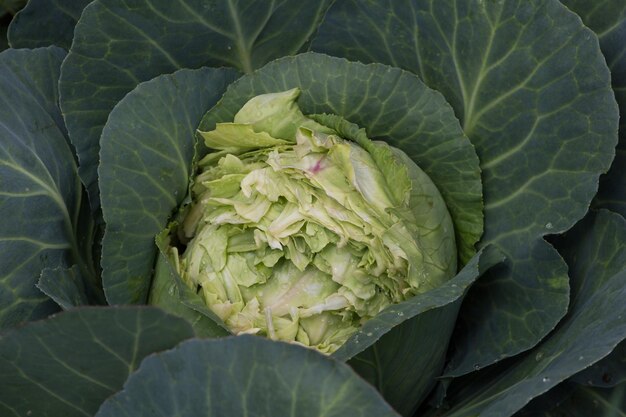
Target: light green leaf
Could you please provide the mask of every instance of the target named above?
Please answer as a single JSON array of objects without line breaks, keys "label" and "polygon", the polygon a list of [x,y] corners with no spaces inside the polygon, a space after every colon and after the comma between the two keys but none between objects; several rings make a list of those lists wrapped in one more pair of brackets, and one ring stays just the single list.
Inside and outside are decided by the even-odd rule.
[{"label": "light green leaf", "polygon": [[235,123],[218,123],[215,130],[208,132],[198,132],[204,141],[205,145],[210,148],[220,150],[245,150],[289,144],[287,141],[275,138],[266,132],[255,132],[252,125]]},{"label": "light green leaf", "polygon": [[57,310],[57,306],[35,286],[44,268],[66,268],[76,263],[80,264],[81,273],[97,292],[96,273],[80,251],[91,251],[91,242],[76,239],[79,229],[88,237],[89,221],[81,218],[82,190],[73,153],[68,144],[58,104],[57,82],[60,64],[65,54],[60,48],[52,47],[47,49],[27,50],[7,50],[0,55],[0,329],[31,319],[41,318]]},{"label": "light green leaf", "polygon": [[177,272],[173,267],[164,253],[169,244],[166,230],[157,237],[157,244],[161,250],[158,254],[149,296],[148,304],[159,307],[170,313],[186,319],[193,327],[196,334],[201,337],[222,337],[230,334],[218,317],[208,310],[200,296],[183,282]]},{"label": "light green leaf", "polygon": [[83,10],[92,0],[74,0],[70,1],[56,0],[30,0],[22,10],[14,17],[9,28],[8,37],[11,48],[34,48],[55,45],[69,50],[72,43],[74,28]]},{"label": "light green leaf", "polygon": [[275,137],[283,139],[295,143],[298,129],[304,127],[316,132],[331,133],[334,132],[305,116],[297,105],[297,99],[300,95],[300,91],[297,87],[283,92],[268,93],[254,97],[245,104],[234,117],[235,123],[248,123],[253,125],[255,131],[260,132],[266,132]]},{"label": "light green leaf", "polygon": [[567,273],[565,265],[556,252],[541,239],[543,235],[566,230],[584,215],[596,191],[599,175],[608,169],[617,137],[617,109],[610,86],[609,73],[593,33],[582,25],[579,18],[555,0],[521,0],[499,1],[477,0],[386,0],[382,1],[348,0],[334,4],[313,41],[313,50],[368,62],[382,62],[417,73],[429,86],[442,92],[455,111],[480,158],[485,196],[485,233],[481,244],[494,243],[510,260],[509,267],[492,272],[471,291],[463,308],[460,331],[454,338],[456,352],[450,367],[450,374],[463,374],[530,348],[551,330],[565,313],[567,305]]},{"label": "light green leaf", "polygon": [[156,410],[167,416],[180,415],[213,417],[234,416],[260,417],[265,416],[390,417],[398,416],[382,399],[374,389],[363,381],[345,365],[306,348],[267,340],[253,336],[241,336],[214,340],[191,340],[170,351],[152,356],[144,361],[138,371],[130,377],[122,391],[105,402],[97,414],[98,417],[110,417],[124,415],[131,415],[136,417],[153,416]]},{"label": "light green leaf", "polygon": [[0,337],[0,411],[1,415],[22,417],[33,416],[92,416],[104,400],[121,389],[126,378],[137,368],[144,357],[152,353],[171,348],[181,341],[194,336],[191,326],[184,320],[168,315],[156,308],[141,307],[117,307],[99,308],[89,307],[74,309],[41,321],[4,333]]},{"label": "light green leaf", "polygon": [[[391,147],[385,142],[371,142],[366,135],[365,130],[347,121],[339,116],[326,114],[312,116],[315,120],[332,128],[342,137],[353,140],[369,153],[384,176],[389,191],[396,206],[408,203],[412,213],[411,222],[420,226],[414,233],[419,234],[422,247],[426,249],[432,260],[438,259],[439,264],[443,266],[441,261],[456,257],[457,246],[453,239],[449,240],[442,239],[454,226],[445,202],[436,186],[425,172],[401,150]],[[457,264],[451,264],[447,266],[451,277],[457,272]],[[462,263],[467,262],[463,258],[468,254],[462,254]],[[377,193],[375,198],[380,199],[381,193]],[[470,252],[473,253],[473,246]]]},{"label": "light green leaf", "polygon": [[104,125],[114,105],[138,84],[159,75],[173,72],[182,68],[217,67],[228,66],[249,72],[282,55],[296,53],[305,46],[332,0],[294,0],[249,2],[245,0],[96,0],[85,9],[76,27],[72,48],[64,63],[60,82],[62,107],[70,135],[79,157],[81,179],[87,187],[94,211],[99,205],[96,169],[98,161],[99,139]]},{"label": "light green leaf", "polygon": [[[406,197],[413,188],[410,179],[408,171],[408,165],[415,167],[415,162],[409,159],[410,162],[401,163],[396,157],[392,148],[383,142],[372,142],[367,136],[365,129],[347,121],[338,115],[326,114],[319,115],[311,115],[312,118],[322,124],[331,127],[340,136],[354,141],[369,153],[382,173],[388,186],[388,192],[392,195],[395,206],[401,206],[405,201]],[[440,194],[437,190],[435,193]],[[444,209],[446,213],[448,209]]]},{"label": "light green leaf", "polygon": [[103,131],[99,171],[103,214],[106,225],[102,251],[103,285],[108,302],[112,304],[142,303],[146,301],[157,250],[154,237],[166,226],[169,217],[186,195],[195,145],[195,129],[205,110],[215,104],[227,86],[237,75],[234,70],[224,69],[180,70],[172,75],[165,75],[140,85],[123,99],[113,110]]}]

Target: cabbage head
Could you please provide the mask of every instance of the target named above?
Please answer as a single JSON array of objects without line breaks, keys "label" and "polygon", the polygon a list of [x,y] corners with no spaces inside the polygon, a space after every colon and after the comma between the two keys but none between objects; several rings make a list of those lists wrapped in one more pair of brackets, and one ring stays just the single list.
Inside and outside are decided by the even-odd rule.
[{"label": "cabbage head", "polygon": [[[437,287],[455,275],[457,258],[453,224],[444,201],[436,187],[424,172],[401,151],[382,142],[371,142],[362,130],[333,115],[304,116],[296,103],[300,90],[295,88],[287,91],[260,95],[248,101],[235,116],[233,123],[218,123],[213,131],[200,132],[207,147],[216,150],[199,161],[190,194],[173,226],[171,257],[183,281],[200,295],[208,307],[235,334],[251,333],[313,347],[325,353],[332,353],[366,322],[388,306]],[[336,130],[357,132],[353,138],[344,137]]]}]

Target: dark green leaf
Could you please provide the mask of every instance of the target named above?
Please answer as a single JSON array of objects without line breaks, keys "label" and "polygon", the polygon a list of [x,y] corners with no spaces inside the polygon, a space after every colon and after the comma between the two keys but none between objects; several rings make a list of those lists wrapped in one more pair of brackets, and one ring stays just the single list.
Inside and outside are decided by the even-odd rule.
[{"label": "dark green leaf", "polygon": [[68,144],[61,115],[57,105],[58,96],[57,85],[60,64],[66,53],[57,47],[47,49],[27,50],[8,50],[0,54],[0,329],[11,326],[26,320],[42,318],[59,308],[35,286],[44,268],[65,268],[79,262],[82,274],[92,282],[96,280],[94,270],[82,260],[76,234],[81,225],[82,190],[73,153]]},{"label": "dark green leaf", "polygon": [[586,417],[590,416],[599,417],[626,417],[626,383],[623,383],[611,389],[602,388],[580,387],[573,392],[569,400],[556,409],[557,415],[572,417]]},{"label": "dark green leaf", "polygon": [[594,31],[599,37],[601,50],[605,56],[611,72],[613,89],[620,109],[620,137],[616,157],[610,170],[607,175],[601,178],[600,188],[594,203],[596,207],[611,209],[626,217],[626,44],[624,40],[626,36],[626,3],[622,0],[598,0],[593,2],[586,0],[562,0],[562,2],[581,17],[584,23]]},{"label": "dark green leaf", "polygon": [[8,34],[9,42],[13,48],[34,48],[55,45],[68,50],[71,46],[75,26],[83,10],[92,0],[30,0],[26,5],[15,17],[11,23]]},{"label": "dark green leaf", "polygon": [[65,310],[82,305],[88,305],[89,301],[87,297],[85,287],[83,283],[83,278],[77,265],[67,268],[47,268],[43,270],[36,287],[53,300],[62,308]]},{"label": "dark green leaf", "polygon": [[218,417],[230,416],[267,417],[289,416],[308,417],[389,417],[398,416],[382,399],[374,389],[363,381],[345,365],[306,348],[279,342],[274,342],[254,336],[239,336],[213,340],[191,340],[170,351],[152,356],[144,361],[138,371],[130,377],[123,391],[106,401],[98,412],[97,417],[110,417],[124,415],[137,417],[148,416],[195,416]]},{"label": "dark green leaf", "polygon": [[477,159],[473,148],[464,136],[451,109],[438,93],[429,89],[415,76],[407,72],[379,64],[365,65],[319,54],[309,53],[274,61],[251,75],[243,77],[229,87],[222,100],[202,120],[200,130],[206,131],[213,130],[216,122],[232,121],[235,114],[250,97],[264,93],[282,91],[298,86],[302,91],[297,103],[305,114],[326,113],[335,114],[366,129],[369,138],[383,140],[401,149],[426,172],[438,188],[446,202],[456,228],[457,244],[461,253],[460,258],[466,263],[474,252],[474,246],[482,232],[482,209],[480,176]]},{"label": "dark green leaf", "polygon": [[608,169],[617,137],[617,108],[610,88],[609,73],[593,33],[582,25],[579,18],[555,0],[518,0],[502,1],[480,0],[385,0],[381,1],[347,0],[332,6],[313,43],[312,49],[366,62],[383,62],[415,72],[430,86],[442,92],[455,111],[480,157],[485,195],[485,234],[481,244],[494,243],[510,258],[509,268],[493,273],[468,295],[461,314],[465,330],[454,337],[457,355],[449,372],[462,374],[532,347],[553,328],[567,309],[567,278],[565,266],[556,253],[540,239],[544,234],[566,230],[583,216],[596,190],[599,175]]},{"label": "dark green leaf", "polygon": [[92,308],[78,308],[0,335],[0,414],[8,416],[44,416],[55,417],[92,416],[105,399],[121,389],[125,379],[136,369],[143,358],[151,353],[171,348],[181,341],[194,336],[189,323],[154,308],[124,307]]},{"label": "dark green leaf", "polygon": [[110,112],[117,102],[142,81],[183,68],[231,66],[249,72],[282,55],[295,53],[304,48],[332,0],[292,0],[251,2],[246,0],[95,0],[84,12],[75,30],[74,43],[64,64],[60,84],[62,92],[61,102],[70,135],[79,156],[81,178],[87,187],[94,210],[99,204],[96,174],[100,134]]},{"label": "dark green leaf", "polygon": [[449,391],[448,400],[452,408],[443,414],[456,417],[463,416],[499,417],[512,415],[534,398],[546,392],[572,375],[586,368],[609,354],[626,336],[626,257],[626,221],[620,215],[606,211],[591,214],[567,235],[568,247],[563,250],[569,262],[572,276],[572,301],[569,312],[557,329],[535,348],[525,354],[454,382]]},{"label": "dark green leaf", "polygon": [[552,413],[563,403],[567,401],[577,387],[577,385],[568,381],[565,381],[541,396],[535,398],[531,401],[520,411],[514,414],[514,417],[569,417]]},{"label": "dark green leaf", "polygon": [[549,408],[540,408],[541,404],[536,407],[527,407],[515,417],[626,417],[626,384],[624,383],[612,389],[602,388],[596,388],[580,386],[572,386],[575,384],[567,384],[570,389],[569,395],[565,398],[560,398],[558,403]]},{"label": "dark green leaf", "polygon": [[585,303],[587,298],[617,274],[622,273],[626,268],[626,220],[607,210],[592,211],[571,230],[557,237],[551,239],[569,266],[571,291],[570,298],[570,310],[575,309],[580,303]]},{"label": "dark green leaf", "polygon": [[590,416],[599,417],[626,417],[626,383],[623,383],[611,389],[606,389],[586,387],[580,387],[573,392],[569,400],[561,405],[553,411],[553,415],[560,417],[586,417]]},{"label": "dark green leaf", "polygon": [[8,26],[10,22],[11,18],[10,16],[6,15],[4,16],[0,16],[0,52],[8,48],[9,48],[9,46],[7,38]]},{"label": "dark green leaf", "polygon": [[114,304],[145,303],[147,297],[157,250],[155,243],[156,235],[165,228],[169,217],[186,195],[195,143],[195,129],[206,109],[214,105],[226,88],[236,77],[235,70],[206,68],[197,70],[182,70],[170,75],[161,76],[140,85],[120,102],[112,112],[102,134],[99,172],[103,215],[106,225],[102,255],[103,283],[108,302]]},{"label": "dark green leaf", "polygon": [[[99,269],[99,255],[95,252],[101,247],[98,243],[100,230],[97,228],[89,206],[86,194],[83,189],[82,198],[83,203],[73,228],[76,238],[74,245],[78,248],[76,253],[72,254],[74,258],[79,258],[83,264],[83,271],[77,263],[69,267],[62,266],[54,268],[45,268],[42,272],[36,285],[38,289],[49,297],[65,310],[82,305],[101,305],[106,303],[103,292],[99,273],[94,272]],[[89,268],[85,269],[88,264]]]},{"label": "dark green leaf", "polygon": [[28,0],[0,0],[0,17],[6,13],[12,15],[16,14],[19,10],[25,6]]},{"label": "dark green leaf", "polygon": [[614,350],[611,354],[573,377],[572,380],[580,384],[607,388],[626,383],[626,341],[622,341]]},{"label": "dark green leaf", "polygon": [[[626,218],[626,139],[621,139],[616,151],[616,156],[609,172],[601,178],[600,187],[598,194],[593,204],[593,208],[606,208],[617,212]],[[620,99],[626,101],[626,97],[619,97],[620,94],[616,88],[616,95]],[[623,115],[621,120],[626,119],[626,112],[622,111]],[[626,130],[625,126],[620,130]],[[626,92],[626,84],[624,89]],[[622,137],[626,136],[622,133]]]},{"label": "dark green leaf", "polygon": [[507,259],[506,263],[489,271],[470,290],[462,306],[456,330],[452,339],[454,354],[447,366],[446,375],[453,378],[484,367],[528,348],[528,344],[542,337],[544,332],[551,331],[568,307],[569,295],[567,266],[557,251],[543,240],[533,240],[527,235],[512,234],[508,243],[514,249],[506,250],[501,246],[497,245]]}]

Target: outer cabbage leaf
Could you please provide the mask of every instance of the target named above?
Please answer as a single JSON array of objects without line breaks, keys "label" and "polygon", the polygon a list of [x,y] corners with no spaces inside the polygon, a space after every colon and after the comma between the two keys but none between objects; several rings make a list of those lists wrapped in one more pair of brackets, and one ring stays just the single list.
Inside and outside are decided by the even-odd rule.
[{"label": "outer cabbage leaf", "polygon": [[6,40],[8,29],[9,28],[5,25],[0,25],[0,52],[8,48],[9,48],[8,41]]},{"label": "outer cabbage leaf", "polygon": [[514,417],[586,417],[590,416],[599,417],[623,417],[626,409],[626,382],[613,388],[598,388],[582,386],[573,383],[565,382],[539,399],[532,402]]},{"label": "outer cabbage leaf", "polygon": [[88,305],[89,301],[79,266],[75,264],[68,268],[63,267],[51,268],[44,268],[36,285],[43,293],[47,295],[63,309],[67,310],[77,306]]},{"label": "outer cabbage leaf", "polygon": [[450,408],[440,413],[434,412],[427,415],[465,416],[498,417],[511,415],[521,409],[531,400],[546,392],[571,376],[610,354],[613,349],[626,338],[626,245],[626,221],[618,214],[603,210],[597,213],[592,212],[556,243],[570,266],[572,281],[572,298],[568,314],[559,324],[556,330],[531,351],[488,368],[453,381],[448,393],[447,401]]},{"label": "outer cabbage leaf", "polygon": [[122,388],[124,381],[137,368],[144,357],[152,353],[171,348],[183,340],[194,336],[191,326],[184,320],[166,314],[156,308],[142,307],[111,307],[103,308],[85,307],[67,312],[3,333],[0,337],[0,413],[7,416],[92,416],[104,400]]},{"label": "outer cabbage leaf", "polygon": [[571,380],[576,382],[582,385],[586,385],[605,388],[613,387],[617,385],[626,383],[626,341],[623,341],[616,347],[612,353],[603,359],[571,378]]},{"label": "outer cabbage leaf", "polygon": [[[8,50],[0,54],[0,294],[0,329],[31,319],[42,318],[59,308],[35,286],[43,269],[68,268],[77,263],[85,286],[97,293],[96,273],[88,261],[92,242],[80,240],[79,235],[89,237],[93,224],[81,216],[81,209],[85,203],[74,157],[66,137],[62,117],[57,105],[58,96],[57,85],[60,65],[65,53],[57,47],[35,50]],[[65,279],[61,273],[58,279]]]},{"label": "outer cabbage leaf", "polygon": [[331,1],[297,0],[254,2],[243,0],[96,0],[86,7],[76,27],[72,46],[63,66],[60,83],[62,107],[72,141],[76,149],[80,163],[79,173],[88,190],[94,211],[99,205],[96,169],[98,162],[99,138],[108,116],[115,104],[138,84],[159,75],[173,72],[182,68],[189,68],[230,66],[249,72],[282,55],[296,53],[305,46]]},{"label": "outer cabbage leaf", "polygon": [[26,3],[26,0],[4,0],[0,8],[0,17],[4,17],[7,14],[15,15]]},{"label": "outer cabbage leaf", "polygon": [[559,405],[552,413],[557,416],[580,417],[594,416],[601,417],[623,417],[626,409],[626,383],[623,383],[613,388],[605,388],[579,387],[575,389],[567,401]]},{"label": "outer cabbage leaf", "polygon": [[55,45],[69,50],[73,40],[74,28],[83,10],[92,0],[74,0],[70,1],[56,0],[30,0],[26,5],[14,18],[9,26],[8,39],[12,48],[34,48]]},{"label": "outer cabbage leaf", "polygon": [[363,381],[347,365],[327,358],[309,349],[284,343],[274,342],[253,336],[241,336],[212,340],[190,340],[167,352],[152,356],[144,361],[137,372],[130,377],[121,392],[107,400],[95,416],[110,417],[122,415],[143,416],[153,416],[156,409],[163,415],[205,416],[209,417],[238,416],[260,417],[265,416],[290,416],[307,417],[311,416],[399,417],[374,389]]},{"label": "outer cabbage leaf", "polygon": [[584,215],[596,191],[599,175],[607,170],[612,159],[617,138],[617,108],[610,88],[609,73],[593,33],[582,25],[579,18],[555,0],[521,0],[503,1],[457,0],[448,1],[426,0],[381,1],[349,0],[331,7],[313,42],[314,50],[363,61],[386,63],[415,72],[431,87],[441,92],[453,107],[480,158],[485,192],[485,232],[481,244],[492,243],[499,247],[510,261],[508,267],[495,270],[473,288],[464,304],[458,333],[454,335],[455,354],[450,364],[449,375],[460,375],[531,348],[553,328],[566,312],[568,297],[566,266],[556,251],[543,241],[542,235],[566,230]]},{"label": "outer cabbage leaf", "polygon": [[560,398],[557,404],[550,408],[538,408],[534,411],[531,407],[523,413],[520,413],[519,417],[586,417],[590,416],[603,417],[623,417],[626,409],[626,382],[613,388],[597,388],[581,386],[576,386],[572,387],[568,397],[564,399]]},{"label": "outer cabbage leaf", "polygon": [[106,229],[102,245],[102,275],[104,290],[109,304],[145,303],[147,297],[157,252],[155,238],[167,223],[169,216],[186,196],[195,143],[195,129],[205,110],[215,104],[227,86],[237,75],[234,70],[226,69],[180,70],[172,75],[161,76],[140,85],[123,99],[112,112],[102,133],[99,173],[103,213]]},{"label": "outer cabbage leaf", "polygon": [[565,381],[541,396],[534,399],[519,412],[514,417],[541,417],[583,416],[614,417],[622,415],[626,405],[626,341],[622,341],[609,355]]},{"label": "outer cabbage leaf", "polygon": [[620,110],[619,142],[615,159],[609,172],[601,178],[599,191],[594,201],[594,207],[611,209],[626,217],[626,44],[624,40],[626,33],[626,3],[621,0],[600,0],[592,2],[581,0],[561,0],[564,4],[581,17],[584,23],[596,33],[599,39],[601,48],[611,72],[611,82]]},{"label": "outer cabbage leaf", "polygon": [[8,48],[9,48],[8,39],[7,40],[8,27],[14,16],[21,8],[25,6],[27,0],[4,0],[0,5],[0,52]]}]

